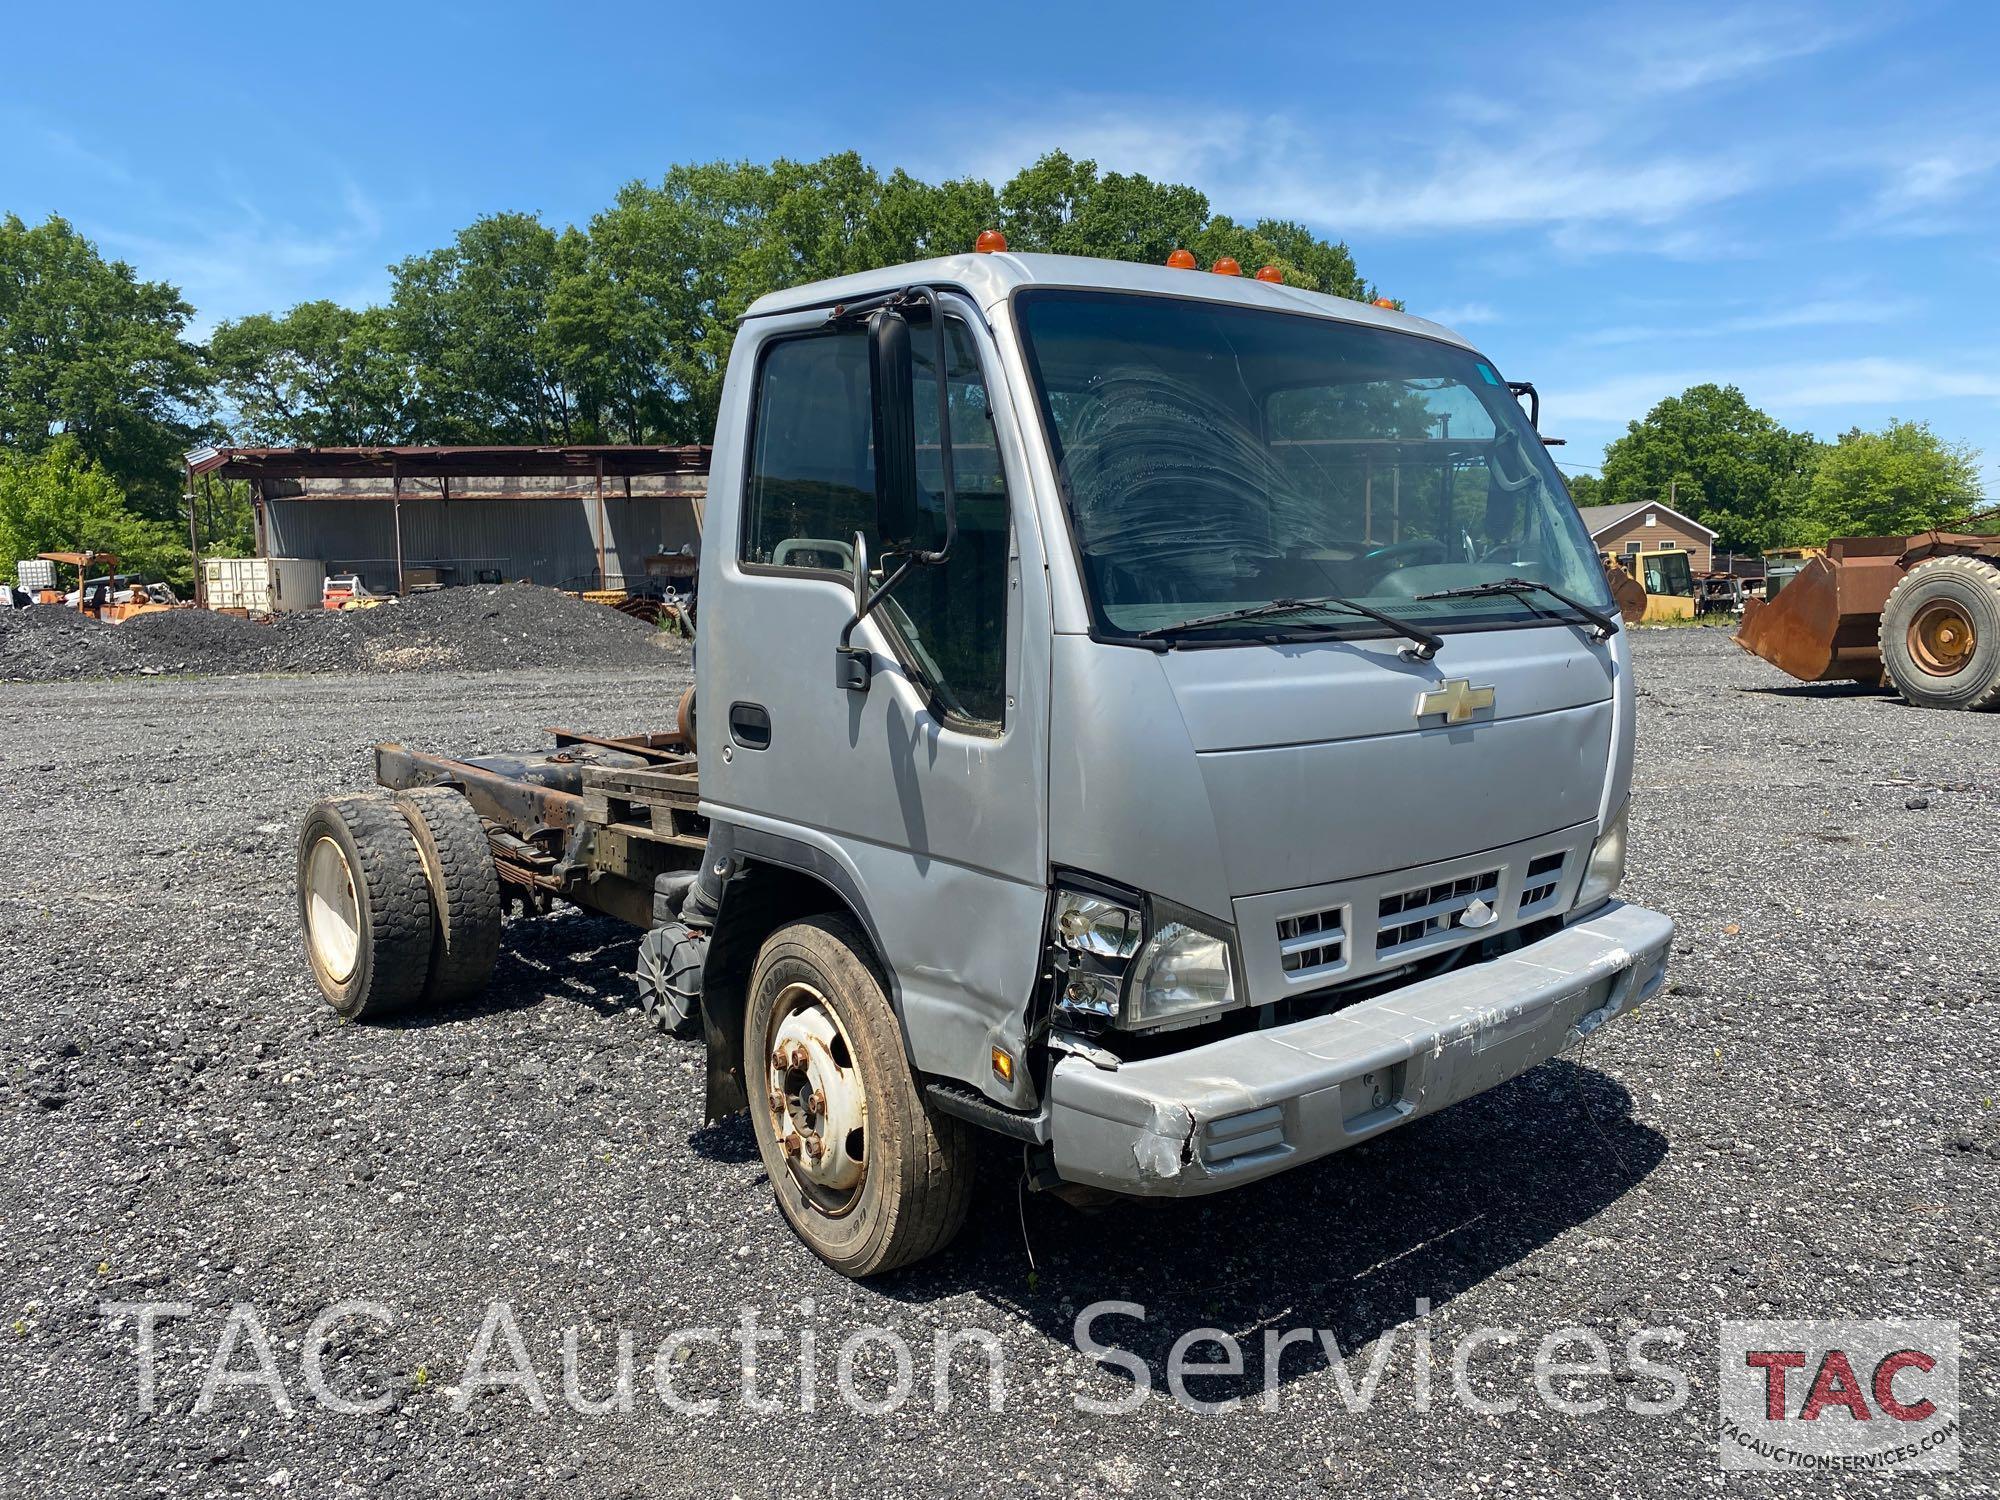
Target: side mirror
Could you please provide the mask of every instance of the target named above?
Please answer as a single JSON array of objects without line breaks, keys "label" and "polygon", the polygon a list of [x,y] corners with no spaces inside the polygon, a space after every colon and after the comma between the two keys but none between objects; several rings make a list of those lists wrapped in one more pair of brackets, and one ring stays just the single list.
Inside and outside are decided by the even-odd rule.
[{"label": "side mirror", "polygon": [[873,427],[877,534],[886,551],[909,550],[917,540],[919,521],[913,359],[909,323],[899,310],[884,307],[871,314],[868,322],[870,371],[873,395]]}]

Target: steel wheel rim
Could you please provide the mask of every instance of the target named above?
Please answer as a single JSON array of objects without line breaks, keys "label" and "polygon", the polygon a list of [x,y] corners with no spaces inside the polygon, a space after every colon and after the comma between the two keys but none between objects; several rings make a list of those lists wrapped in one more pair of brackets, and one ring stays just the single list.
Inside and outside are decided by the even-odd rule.
[{"label": "steel wheel rim", "polygon": [[808,982],[789,982],[774,1001],[765,1041],[766,1118],[791,1180],[817,1211],[831,1218],[851,1211],[865,1187],[868,1149],[867,1096],[851,1039],[825,996]]},{"label": "steel wheel rim", "polygon": [[1956,600],[1936,599],[1922,606],[1912,618],[1906,632],[1906,643],[1911,656],[1926,672],[1940,677],[1956,675],[1969,664],[1977,648],[1976,630],[1969,616]]},{"label": "steel wheel rim", "polygon": [[345,854],[334,839],[323,835],[315,841],[308,855],[306,874],[307,928],[314,962],[329,979],[337,984],[345,983],[354,971],[360,943],[360,918],[353,877]]}]

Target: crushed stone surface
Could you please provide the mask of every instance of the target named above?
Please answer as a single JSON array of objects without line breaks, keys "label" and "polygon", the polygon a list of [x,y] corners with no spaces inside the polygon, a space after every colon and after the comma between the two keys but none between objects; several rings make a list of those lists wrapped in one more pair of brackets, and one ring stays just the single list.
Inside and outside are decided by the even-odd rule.
[{"label": "crushed stone surface", "polygon": [[[1670,988],[1571,1055],[1455,1108],[1247,1190],[1182,1202],[1119,1202],[1089,1214],[1014,1188],[1018,1157],[994,1148],[964,1235],[935,1261],[866,1285],[835,1276],[785,1229],[743,1119],[703,1124],[699,1043],[663,1039],[632,1006],[633,934],[583,914],[509,922],[496,982],[479,1001],[394,1025],[340,1026],[320,1002],[301,953],[294,893],[295,831],[314,798],[367,784],[372,740],[473,753],[533,745],[553,722],[623,733],[668,724],[686,664],[646,648],[647,669],[434,673],[421,687],[378,673],[0,687],[0,1490],[9,1496],[486,1495],[1491,1496],[1888,1493],[1880,1482],[1783,1475],[1724,1485],[1716,1460],[1719,1319],[1903,1316],[1961,1321],[1966,1468],[1897,1483],[1897,1494],[1994,1493],[1996,1294],[2000,1294],[2000,980],[1991,891],[2000,863],[2000,716],[1926,713],[1883,693],[1797,686],[1705,629],[1637,633],[1638,757],[1628,895],[1677,919]],[[836,1386],[841,1345],[869,1327],[893,1331],[915,1352],[914,1390],[895,1411],[858,1413]],[[1617,1373],[1562,1388],[1610,1404],[1594,1416],[1549,1411],[1532,1386],[1538,1340],[1577,1324],[1604,1337]],[[193,1407],[234,1305],[256,1308],[294,1412],[247,1386]],[[474,1340],[495,1301],[508,1304],[550,1409],[509,1387],[454,1402]],[[316,1312],[343,1297],[379,1302],[391,1320],[343,1322],[325,1360],[336,1390],[384,1409],[332,1414],[308,1400],[300,1349]],[[1198,1415],[1167,1394],[1175,1340],[1206,1326],[1242,1339],[1246,1372],[1189,1379],[1191,1395],[1236,1406]],[[189,1307],[160,1331],[156,1410],[137,1409],[136,1332],[99,1306],[152,1298]],[[1147,1310],[1095,1324],[1150,1386],[1129,1413],[1093,1415],[1074,1403],[1133,1396],[1133,1375],[1077,1352],[1078,1312],[1113,1298]],[[933,1396],[934,1334],[977,1329],[998,1341],[1007,1389],[992,1412],[977,1356],[960,1353],[948,1408]],[[563,1398],[563,1331],[575,1328],[582,1394],[610,1394],[619,1331],[634,1335],[633,1411],[582,1416]],[[1686,1342],[1651,1353],[1690,1382],[1680,1412],[1644,1417],[1626,1404],[1667,1394],[1625,1357],[1630,1336],[1678,1328]],[[1451,1396],[1450,1357],[1474,1328],[1519,1330],[1470,1362],[1476,1394],[1515,1409],[1479,1415]],[[668,1410],[647,1365],[671,1332],[723,1328],[666,1359],[674,1391],[706,1414]],[[746,1308],[782,1337],[756,1352],[752,1411],[736,1329]],[[896,1372],[879,1344],[851,1357],[858,1394],[883,1396]],[[1418,1406],[1412,1339],[1427,1300],[1433,1400]],[[1285,1351],[1266,1398],[1265,1331],[1325,1331]],[[1372,1404],[1352,1395],[1387,1344]],[[801,1371],[814,1372],[815,1409],[799,1412]]]}]

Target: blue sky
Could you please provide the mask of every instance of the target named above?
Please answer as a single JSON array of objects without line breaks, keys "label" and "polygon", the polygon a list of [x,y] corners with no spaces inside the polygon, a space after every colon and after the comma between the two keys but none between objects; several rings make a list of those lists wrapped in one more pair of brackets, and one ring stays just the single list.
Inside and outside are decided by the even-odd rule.
[{"label": "blue sky", "polygon": [[1972,1],[1856,6],[1286,5],[893,6],[410,4],[32,7],[8,23],[18,65],[0,77],[0,212],[64,215],[144,275],[175,281],[200,311],[201,323],[323,296],[359,303],[384,294],[388,262],[437,245],[479,213],[508,208],[584,222],[625,182],[683,160],[860,150],[880,168],[1003,176],[1049,147],[1202,187],[1224,212],[1295,217],[1349,242],[1364,273],[1417,312],[1459,325],[1513,377],[1536,380],[1567,463],[1583,466],[1654,401],[1700,379],[1732,380],[1782,421],[1825,435],[1908,416],[1982,449],[1989,492],[2000,483],[2000,6]]}]

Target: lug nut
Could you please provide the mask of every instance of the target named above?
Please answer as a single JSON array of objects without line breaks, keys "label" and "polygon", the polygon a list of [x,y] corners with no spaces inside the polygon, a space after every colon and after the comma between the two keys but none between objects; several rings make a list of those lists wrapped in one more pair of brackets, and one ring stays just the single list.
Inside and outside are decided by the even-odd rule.
[{"label": "lug nut", "polygon": [[811,1134],[806,1138],[805,1147],[806,1153],[815,1161],[819,1161],[825,1154],[824,1142],[818,1134]]},{"label": "lug nut", "polygon": [[826,1099],[823,1091],[815,1089],[807,1101],[809,1112],[816,1116],[823,1116],[826,1112]]},{"label": "lug nut", "polygon": [[795,1156],[799,1154],[800,1144],[798,1137],[794,1135],[788,1134],[780,1138],[781,1149],[786,1156]]}]

